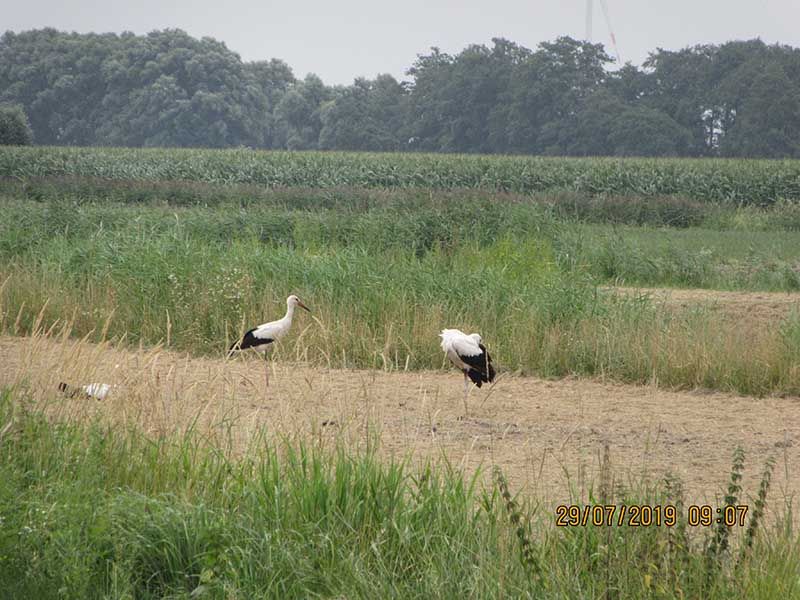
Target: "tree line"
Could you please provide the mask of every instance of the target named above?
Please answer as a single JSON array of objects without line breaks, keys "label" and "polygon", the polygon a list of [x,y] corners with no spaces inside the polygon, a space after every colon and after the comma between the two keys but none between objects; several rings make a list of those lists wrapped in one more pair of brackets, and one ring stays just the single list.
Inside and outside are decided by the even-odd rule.
[{"label": "tree line", "polygon": [[534,51],[499,37],[489,45],[471,45],[453,56],[435,48],[417,57],[402,82],[389,75],[357,79],[350,86],[329,86],[313,73],[300,80],[281,59],[245,62],[222,42],[209,38],[195,39],[179,29],[143,34],[78,34],[45,29],[16,33],[8,31],[0,39],[0,105],[24,110],[36,144],[77,145],[226,147],[248,146],[253,148],[577,155],[800,157],[800,49],[755,40],[696,46],[674,51],[655,49],[641,67],[629,63],[618,69],[602,46],[565,37],[541,43]]}]

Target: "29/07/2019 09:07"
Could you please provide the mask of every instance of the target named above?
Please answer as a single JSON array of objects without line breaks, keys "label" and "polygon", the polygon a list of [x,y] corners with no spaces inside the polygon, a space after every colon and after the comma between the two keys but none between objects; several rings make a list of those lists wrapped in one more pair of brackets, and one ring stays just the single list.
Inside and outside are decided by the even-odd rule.
[{"label": "29/07/2019 09:07", "polygon": [[[560,505],[556,507],[555,516],[556,526],[623,526],[662,526],[671,527],[677,525],[679,512],[675,505],[630,505],[620,504],[588,505]],[[750,505],[727,505],[720,507],[714,507],[710,505],[689,505],[686,510],[685,520],[688,526],[711,526],[715,524],[723,524],[728,527],[743,526]]]}]

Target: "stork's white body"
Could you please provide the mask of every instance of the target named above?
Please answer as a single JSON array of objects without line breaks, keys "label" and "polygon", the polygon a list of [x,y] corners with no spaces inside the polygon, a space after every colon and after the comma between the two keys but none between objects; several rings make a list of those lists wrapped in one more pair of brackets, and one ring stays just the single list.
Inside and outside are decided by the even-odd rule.
[{"label": "stork's white body", "polygon": [[294,312],[297,305],[310,312],[310,310],[301,302],[297,296],[292,295],[287,298],[287,311],[283,318],[275,321],[264,323],[246,332],[242,338],[236,342],[230,347],[228,356],[231,356],[235,351],[270,344],[286,335],[291,328]]},{"label": "stork's white body", "polygon": [[440,334],[442,350],[453,365],[460,369],[464,375],[464,400],[465,412],[467,412],[467,399],[470,379],[477,387],[481,387],[482,383],[494,381],[495,372],[491,362],[491,357],[482,343],[482,337],[476,333],[468,335],[457,329],[443,329]]},{"label": "stork's white body", "polygon": [[104,383],[91,383],[87,385],[81,386],[81,388],[88,396],[93,397],[99,400],[104,400],[112,389],[111,385]]},{"label": "stork's white body", "polygon": [[[228,358],[235,352],[249,348],[257,348],[264,347],[265,360],[266,362],[266,351],[270,344],[286,335],[291,328],[295,307],[298,306],[310,312],[310,309],[303,304],[297,296],[292,295],[287,298],[287,311],[283,318],[262,324],[246,332],[242,338],[234,343],[229,349]],[[265,362],[265,380],[267,387],[269,380],[269,365]]]},{"label": "stork's white body", "polygon": [[288,305],[286,314],[281,319],[261,324],[252,330],[252,336],[260,340],[270,340],[275,341],[285,336],[290,331],[295,308],[294,304]]},{"label": "stork's white body", "polygon": [[470,365],[465,362],[462,357],[474,357],[483,354],[483,350],[480,348],[481,338],[479,334],[474,334],[468,335],[457,329],[443,329],[440,335],[442,349],[451,363],[462,371],[470,369]]}]

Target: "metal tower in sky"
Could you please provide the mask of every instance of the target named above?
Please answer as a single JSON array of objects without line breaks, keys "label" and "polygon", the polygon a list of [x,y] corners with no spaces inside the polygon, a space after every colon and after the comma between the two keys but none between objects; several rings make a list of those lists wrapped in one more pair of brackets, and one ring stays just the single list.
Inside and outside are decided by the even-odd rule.
[{"label": "metal tower in sky", "polygon": [[[622,61],[617,44],[615,35],[611,23],[607,4],[606,0],[600,0],[600,3],[604,18],[608,29],[612,44],[618,63],[622,64]],[[593,42],[593,0],[586,0],[586,15],[585,19],[586,29],[586,41]]]}]

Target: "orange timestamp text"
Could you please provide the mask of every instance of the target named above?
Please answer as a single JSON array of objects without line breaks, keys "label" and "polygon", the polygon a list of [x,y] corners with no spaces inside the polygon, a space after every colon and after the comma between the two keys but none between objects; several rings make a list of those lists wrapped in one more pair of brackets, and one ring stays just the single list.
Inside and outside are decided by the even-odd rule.
[{"label": "orange timestamp text", "polygon": [[[588,505],[560,505],[556,507],[555,516],[556,525],[565,527],[586,526],[626,526],[637,527],[659,526],[672,527],[678,523],[679,511],[675,505],[635,505],[618,504]],[[716,524],[729,527],[744,526],[749,505],[726,505],[719,507],[708,505],[690,505],[686,508],[685,521],[688,526],[712,526]]]}]

